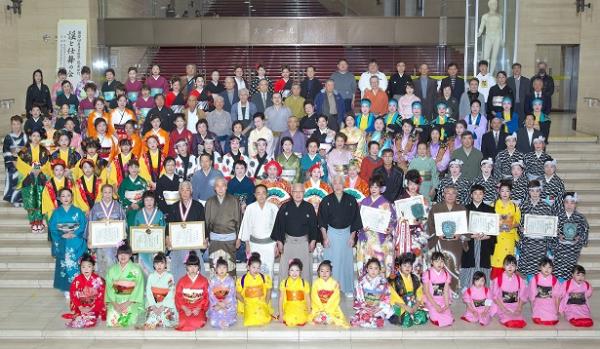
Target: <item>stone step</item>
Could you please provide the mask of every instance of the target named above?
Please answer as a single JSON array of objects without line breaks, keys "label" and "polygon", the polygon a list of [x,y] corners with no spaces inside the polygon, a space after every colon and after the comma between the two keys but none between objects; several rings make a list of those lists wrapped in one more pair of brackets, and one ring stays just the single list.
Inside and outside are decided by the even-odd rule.
[{"label": "stone step", "polygon": [[54,271],[5,271],[0,273],[0,288],[52,288],[53,286]]},{"label": "stone step", "polygon": [[570,160],[563,160],[557,163],[557,172],[559,173],[564,168],[576,169],[581,170],[596,170],[600,169],[600,161],[594,161]]},{"label": "stone step", "polygon": [[45,240],[20,241],[10,240],[5,240],[0,245],[0,256],[21,256],[25,255],[46,256],[50,256],[50,243]]},{"label": "stone step", "polygon": [[568,183],[572,180],[581,180],[585,179],[594,180],[600,180],[600,171],[580,171],[566,172],[560,171],[559,175],[564,181]]},{"label": "stone step", "polygon": [[55,266],[55,261],[52,257],[48,256],[29,256],[0,256],[0,271],[41,271],[53,271]]},{"label": "stone step", "polygon": [[600,159],[600,152],[583,152],[553,153],[549,153],[552,158],[556,159],[559,164],[562,161],[574,160],[579,161],[594,161]]}]

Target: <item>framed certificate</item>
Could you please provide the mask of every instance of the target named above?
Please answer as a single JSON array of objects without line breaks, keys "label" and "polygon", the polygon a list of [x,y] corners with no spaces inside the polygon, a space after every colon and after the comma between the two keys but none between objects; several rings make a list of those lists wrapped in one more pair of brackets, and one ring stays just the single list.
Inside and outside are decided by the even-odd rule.
[{"label": "framed certificate", "polygon": [[192,221],[190,222],[173,222],[169,223],[169,234],[171,242],[171,250],[187,250],[205,248],[205,232],[204,221]]},{"label": "framed certificate", "polygon": [[457,211],[453,212],[447,212],[435,213],[434,216],[436,235],[441,237],[442,236],[446,238],[452,238],[455,236],[453,235],[468,234],[469,232],[466,211]]},{"label": "framed certificate", "polygon": [[117,220],[109,220],[107,221],[93,221],[89,222],[89,234],[88,239],[92,248],[114,247],[117,246],[126,238],[125,221]]},{"label": "framed certificate", "polygon": [[416,196],[404,199],[396,200],[394,204],[396,211],[397,216],[399,220],[404,219],[408,220],[410,224],[415,224],[418,219],[422,219],[426,218],[425,205],[424,198],[421,194]]},{"label": "framed certificate", "polygon": [[499,226],[500,218],[498,214],[494,213],[490,213],[475,211],[470,211],[469,216],[469,232],[474,234],[481,233],[488,235],[492,235],[497,236],[499,233]]},{"label": "framed certificate", "polygon": [[530,237],[538,238],[545,237],[557,237],[558,217],[554,216],[537,215],[531,214],[526,214],[524,220],[524,235]]},{"label": "framed certificate", "polygon": [[391,216],[391,211],[367,206],[361,206],[360,213],[363,226],[373,231],[386,234],[388,229]]},{"label": "framed certificate", "polygon": [[145,253],[164,252],[165,244],[165,227],[157,226],[138,226],[130,228],[130,240],[132,249],[135,254],[140,252]]}]

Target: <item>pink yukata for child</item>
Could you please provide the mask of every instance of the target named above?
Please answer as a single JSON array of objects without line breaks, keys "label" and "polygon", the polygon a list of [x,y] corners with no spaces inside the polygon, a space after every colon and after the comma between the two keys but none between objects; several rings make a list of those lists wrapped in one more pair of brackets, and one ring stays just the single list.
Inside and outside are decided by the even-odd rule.
[{"label": "pink yukata for child", "polygon": [[541,325],[546,325],[551,326],[558,323],[558,301],[561,296],[561,286],[556,277],[552,275],[545,277],[541,273],[537,273],[531,280],[529,286],[529,298],[532,309],[532,319],[534,323]]},{"label": "pink yukata for child", "polygon": [[592,295],[592,286],[586,281],[578,283],[571,279],[566,281],[562,285],[562,298],[559,306],[559,310],[572,325],[578,327],[592,327],[594,323],[592,319],[589,301]]},{"label": "pink yukata for child", "polygon": [[526,323],[521,312],[513,313],[518,307],[519,300],[524,304],[527,300],[526,282],[518,275],[514,273],[512,277],[510,277],[504,272],[501,277],[494,279],[492,283],[492,296],[494,300],[501,300],[508,311],[506,311],[499,306],[496,313],[501,324],[510,328],[522,328],[526,326]]},{"label": "pink yukata for child", "polygon": [[[423,284],[427,285],[427,288],[435,303],[441,307],[445,305],[444,289],[447,284],[448,288],[451,281],[451,276],[445,269],[439,272],[432,268],[423,273]],[[428,310],[431,322],[437,326],[444,327],[453,324],[454,318],[450,308],[447,309],[442,312],[437,312],[433,304],[429,302],[428,297],[423,297]],[[450,301],[451,296],[447,295]]]},{"label": "pink yukata for child", "polygon": [[[467,303],[467,309],[461,319],[473,323],[478,323],[483,326],[489,325],[493,316],[496,314],[497,306],[492,299],[492,293],[490,289],[486,287],[478,287],[472,286],[463,292],[463,300],[466,305]],[[469,309],[469,305],[473,306],[476,310],[475,314]],[[483,314],[487,307],[487,313]]]}]

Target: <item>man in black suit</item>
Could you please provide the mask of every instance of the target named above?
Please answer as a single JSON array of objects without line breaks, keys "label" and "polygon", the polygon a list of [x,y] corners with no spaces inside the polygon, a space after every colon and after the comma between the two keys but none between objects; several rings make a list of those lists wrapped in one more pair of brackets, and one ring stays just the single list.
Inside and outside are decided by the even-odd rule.
[{"label": "man in black suit", "polygon": [[544,90],[544,83],[542,79],[538,77],[534,77],[532,82],[533,90],[530,95],[529,94],[526,98],[524,109],[525,107],[525,114],[531,114],[533,110],[532,100],[537,99],[541,99],[543,103],[542,106],[542,112],[547,115],[550,115],[552,103],[551,98],[551,94],[546,93]]},{"label": "man in black suit", "polygon": [[507,135],[502,126],[502,120],[495,116],[490,123],[491,130],[485,133],[482,137],[481,149],[484,159],[490,158],[495,159],[497,154],[502,150],[506,149],[506,145],[505,140]]},{"label": "man in black suit", "polygon": [[[547,66],[546,62],[539,62],[538,65],[538,74],[537,74],[532,78],[538,78],[542,80],[543,84],[543,92],[551,97],[554,93],[555,87],[553,78],[547,73]],[[533,90],[533,85],[532,88]]]},{"label": "man in black suit", "polygon": [[521,75],[521,63],[514,63],[512,66],[512,76],[508,78],[507,82],[509,86],[513,92],[514,97],[513,106],[513,110],[517,112],[519,116],[519,126],[523,125],[525,114],[525,105],[528,94],[529,96],[530,89],[529,87],[531,83],[529,79]]},{"label": "man in black suit", "polygon": [[519,152],[526,153],[534,151],[533,144],[533,140],[537,138],[543,134],[538,130],[534,129],[534,118],[532,114],[527,114],[525,118],[525,127],[519,129],[517,133],[517,143],[516,147]]},{"label": "man in black suit", "polygon": [[463,94],[465,88],[465,84],[463,79],[458,76],[458,65],[455,63],[450,63],[447,68],[448,77],[444,78],[441,82],[440,89],[440,94],[445,86],[451,86],[452,90],[452,95],[458,102]]},{"label": "man in black suit", "polygon": [[224,101],[224,110],[230,111],[233,104],[237,103],[239,100],[237,90],[235,87],[235,81],[233,77],[229,76],[224,79],[225,90],[219,94],[223,97]]},{"label": "man in black suit", "polygon": [[257,112],[264,113],[264,110],[272,105],[272,98],[273,94],[269,91],[269,87],[267,79],[261,79],[258,84],[258,88],[256,93],[251,97],[251,102],[255,104],[257,108]]},{"label": "man in black suit", "polygon": [[423,116],[428,120],[432,120],[434,111],[435,103],[437,96],[437,82],[433,79],[428,76],[429,70],[427,64],[421,64],[419,68],[420,77],[413,81],[415,89],[415,95],[419,97],[421,101],[423,108]]},{"label": "man in black suit", "polygon": [[311,65],[306,68],[305,74],[306,72],[306,78],[302,81],[300,86],[301,88],[301,95],[305,100],[310,99],[308,100],[314,101],[315,97],[321,90],[323,86],[320,80],[315,77],[316,71],[314,66]]}]

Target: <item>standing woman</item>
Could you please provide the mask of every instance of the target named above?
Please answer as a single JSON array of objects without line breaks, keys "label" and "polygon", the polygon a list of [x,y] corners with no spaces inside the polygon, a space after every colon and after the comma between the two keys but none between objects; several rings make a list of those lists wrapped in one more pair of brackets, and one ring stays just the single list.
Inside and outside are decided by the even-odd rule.
[{"label": "standing woman", "polygon": [[48,222],[56,208],[58,208],[60,203],[59,196],[59,191],[63,188],[71,189],[74,183],[69,178],[65,177],[65,165],[64,161],[58,159],[53,161],[51,165],[52,169],[52,176],[46,184],[42,193],[42,213]]},{"label": "standing woman", "polygon": [[[344,133],[338,133],[335,137],[335,148],[330,151],[327,155],[326,159],[329,177],[330,182],[334,176],[339,175],[343,175],[344,171],[344,166],[348,165],[351,159],[353,159],[353,153],[346,147],[346,143],[348,139],[347,135]],[[364,137],[360,139],[364,143]],[[350,116],[346,119],[348,120],[352,117]],[[363,131],[356,129],[361,132]],[[312,171],[309,169],[310,173]],[[359,158],[362,159],[362,156]]]},{"label": "standing woman", "polygon": [[134,221],[137,211],[140,207],[143,193],[148,187],[147,182],[139,175],[140,169],[139,162],[136,160],[130,160],[128,164],[128,176],[119,184],[118,192],[119,200],[126,211],[127,221],[127,226],[130,227],[134,225]]},{"label": "standing woman", "polygon": [[159,178],[164,171],[164,161],[165,157],[159,148],[159,138],[151,134],[146,140],[147,151],[143,152],[140,158],[140,176],[148,182],[151,189],[154,189]]},{"label": "standing woman", "polygon": [[86,250],[85,234],[87,221],[84,213],[78,208],[73,205],[73,195],[70,189],[66,188],[62,188],[58,193],[60,200],[61,206],[55,210],[49,221],[49,231],[52,237],[52,248],[54,252],[55,260],[54,287],[63,292],[68,301],[70,287],[73,280],[79,273],[79,259]]},{"label": "standing woman", "polygon": [[169,88],[169,84],[168,80],[164,77],[160,75],[161,67],[157,64],[153,64],[151,70],[151,75],[146,80],[146,84],[150,89],[150,93],[152,97],[156,96],[158,94],[166,94]]},{"label": "standing woman", "polygon": [[577,210],[577,193],[573,192],[566,192],[563,201],[564,208],[558,215],[558,235],[553,247],[554,263],[554,275],[562,282],[569,279],[572,276],[574,268],[580,256],[582,248],[588,245],[589,225],[585,216]]},{"label": "standing woman", "polygon": [[96,175],[93,161],[90,159],[84,159],[78,164],[84,174],[75,181],[74,196],[74,205],[87,213],[101,198],[101,188],[103,184],[103,180]]},{"label": "standing woman", "polygon": [[4,138],[3,145],[4,162],[6,171],[6,176],[4,194],[4,200],[12,204],[16,207],[20,205],[20,189],[18,188],[19,176],[16,166],[18,155],[21,149],[25,147],[27,143],[27,135],[22,131],[23,121],[20,115],[15,115],[11,117],[11,132]]},{"label": "standing woman", "polygon": [[[156,199],[155,192],[151,191],[145,191],[142,196],[142,206],[135,215],[132,226],[143,226],[149,228],[155,226],[164,227],[166,224],[164,215],[162,211],[158,209]],[[150,275],[154,270],[153,253],[139,253],[138,260],[144,274],[146,276]]]},{"label": "standing woman", "polygon": [[[112,185],[108,184],[103,184],[101,188],[101,200],[93,205],[87,216],[87,217],[90,222],[97,221],[124,221],[126,217],[125,211],[117,200],[114,200],[114,189]],[[117,246],[98,248],[95,250],[96,262],[96,273],[104,278],[108,270],[115,262],[115,257],[117,253]],[[88,241],[88,247],[90,247],[90,241]]]},{"label": "standing woman", "polygon": [[[199,202],[192,199],[192,186],[190,181],[182,181],[179,186],[180,201],[171,206],[171,210],[168,215],[168,223],[172,223],[196,221],[205,221],[205,213],[204,206]],[[190,251],[182,250],[171,250],[170,238],[168,235],[166,240],[168,249],[172,251],[170,252],[171,262],[171,271],[176,281],[186,275],[185,263],[188,257]],[[200,249],[194,250],[197,256],[202,256]],[[203,272],[203,263],[200,263],[200,272]]]},{"label": "standing woman", "polygon": [[130,120],[136,120],[136,116],[131,110],[127,108],[128,101],[126,95],[121,95],[117,97],[117,107],[113,109],[110,113],[110,117],[112,122],[112,125],[116,131],[116,135],[120,138],[126,138],[125,123]]},{"label": "standing woman", "polygon": [[[176,77],[171,80],[171,91],[165,94],[165,106],[171,109],[175,113],[179,113],[183,112],[185,105],[185,99],[184,95],[180,90],[180,80]],[[168,125],[171,127],[172,129],[172,125]]]},{"label": "standing woman", "polygon": [[170,212],[173,205],[179,201],[179,185],[182,180],[175,172],[175,167],[176,163],[174,158],[170,157],[167,157],[164,162],[165,173],[161,175],[157,182],[155,190],[158,208],[166,215]]},{"label": "standing woman", "polygon": [[87,115],[87,124],[86,131],[88,137],[97,137],[97,133],[95,127],[95,123],[96,119],[100,118],[104,119],[109,126],[108,134],[114,134],[114,129],[112,123],[111,115],[105,111],[105,102],[103,98],[99,97],[94,100],[94,110]]},{"label": "standing woman", "polygon": [[36,69],[33,73],[33,81],[31,85],[27,88],[26,97],[26,105],[25,107],[27,111],[30,111],[34,105],[39,105],[43,111],[48,112],[52,111],[52,101],[50,93],[50,89],[43,82],[43,74],[40,69]]},{"label": "standing woman", "polygon": [[[345,127],[340,130],[341,134],[345,134],[346,138],[344,142],[344,149],[345,149],[352,153],[353,156],[358,159],[362,159],[366,153],[366,136],[365,131],[358,127],[355,119],[353,115],[347,114],[344,120]],[[372,122],[371,120],[370,127],[366,129],[369,132],[373,131],[372,123],[374,122],[374,117]],[[336,150],[337,148],[337,140],[340,135],[339,133],[336,137]]]}]

